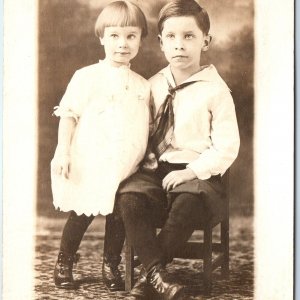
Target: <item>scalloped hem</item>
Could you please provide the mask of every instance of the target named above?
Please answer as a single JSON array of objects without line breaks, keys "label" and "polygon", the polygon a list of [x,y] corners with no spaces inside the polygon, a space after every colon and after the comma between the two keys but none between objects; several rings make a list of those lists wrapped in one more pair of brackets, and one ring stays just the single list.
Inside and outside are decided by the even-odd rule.
[{"label": "scalloped hem", "polygon": [[111,211],[95,210],[91,212],[89,211],[80,210],[72,208],[65,208],[61,207],[58,205],[53,204],[56,210],[60,211],[61,212],[68,212],[73,211],[79,216],[84,214],[85,215],[88,217],[91,216],[95,216],[100,215],[105,216],[113,212]]}]

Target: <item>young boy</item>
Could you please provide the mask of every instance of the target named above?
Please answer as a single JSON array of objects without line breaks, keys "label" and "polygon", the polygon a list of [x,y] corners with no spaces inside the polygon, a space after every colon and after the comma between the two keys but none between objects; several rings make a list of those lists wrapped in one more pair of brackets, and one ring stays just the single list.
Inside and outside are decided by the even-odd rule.
[{"label": "young boy", "polygon": [[[158,168],[153,172],[141,171],[130,178],[119,191],[118,208],[123,219],[127,238],[134,248],[145,269],[133,289],[128,299],[143,299],[146,294],[146,288],[150,287],[158,294],[168,299],[178,299],[183,287],[168,282],[164,266],[172,260],[174,251],[183,245],[191,236],[200,218],[209,218],[223,208],[221,196],[223,192],[221,177],[237,157],[240,141],[234,105],[229,89],[217,72],[213,65],[200,66],[201,52],[208,50],[211,40],[209,33],[210,23],[207,12],[193,0],[174,0],[165,5],[160,12],[158,24],[160,45],[169,65],[150,79],[155,117],[155,127],[149,142],[158,160]],[[163,228],[157,237],[152,233],[155,226],[155,216],[163,215],[165,205],[169,205]]]}]

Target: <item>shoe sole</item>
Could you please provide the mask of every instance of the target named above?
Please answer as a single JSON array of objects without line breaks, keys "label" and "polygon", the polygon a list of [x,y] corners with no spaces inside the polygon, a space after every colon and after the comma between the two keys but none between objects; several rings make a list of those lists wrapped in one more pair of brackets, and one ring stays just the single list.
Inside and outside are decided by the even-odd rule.
[{"label": "shoe sole", "polygon": [[64,284],[66,285],[60,284],[55,284],[55,287],[60,289],[69,290],[75,290],[79,288],[79,286],[77,285],[72,285]]},{"label": "shoe sole", "polygon": [[173,296],[172,300],[184,300],[183,295],[184,297],[184,287],[182,287],[182,288],[178,290],[176,294]]},{"label": "shoe sole", "polygon": [[119,285],[114,286],[110,286],[108,282],[107,284],[104,280],[103,282],[106,288],[107,289],[112,292],[119,291],[125,291],[125,283],[123,283]]},{"label": "shoe sole", "polygon": [[185,288],[184,286],[180,288],[176,293],[177,294],[172,295],[171,299],[170,297],[166,297],[166,295],[161,295],[155,294],[157,295],[156,298],[147,299],[150,300],[155,300],[153,299],[158,300],[185,300],[187,299],[183,296],[185,296],[185,291],[184,293]]}]

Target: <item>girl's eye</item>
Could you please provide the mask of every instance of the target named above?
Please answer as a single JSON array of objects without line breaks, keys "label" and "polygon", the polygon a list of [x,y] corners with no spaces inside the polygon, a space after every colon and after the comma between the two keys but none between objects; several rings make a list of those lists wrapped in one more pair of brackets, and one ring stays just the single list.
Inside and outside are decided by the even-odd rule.
[{"label": "girl's eye", "polygon": [[112,39],[113,38],[117,38],[119,36],[116,34],[111,34]]},{"label": "girl's eye", "polygon": [[127,37],[130,39],[131,39],[131,40],[136,38],[137,37],[133,34],[131,34]]},{"label": "girl's eye", "polygon": [[172,39],[176,36],[173,34],[168,34],[165,36],[169,39]]}]

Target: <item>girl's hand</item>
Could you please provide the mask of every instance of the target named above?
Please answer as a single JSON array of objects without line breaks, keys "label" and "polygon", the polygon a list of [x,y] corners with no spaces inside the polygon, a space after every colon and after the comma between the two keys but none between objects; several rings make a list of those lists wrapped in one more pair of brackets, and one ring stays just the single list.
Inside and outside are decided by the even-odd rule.
[{"label": "girl's hand", "polygon": [[167,191],[169,191],[179,185],[183,183],[194,179],[197,178],[196,174],[189,168],[188,168],[181,170],[173,171],[166,175],[162,182],[162,184],[163,188]]},{"label": "girl's hand", "polygon": [[69,178],[70,160],[70,156],[68,155],[55,155],[51,162],[51,171],[58,175],[62,175],[67,179]]}]

